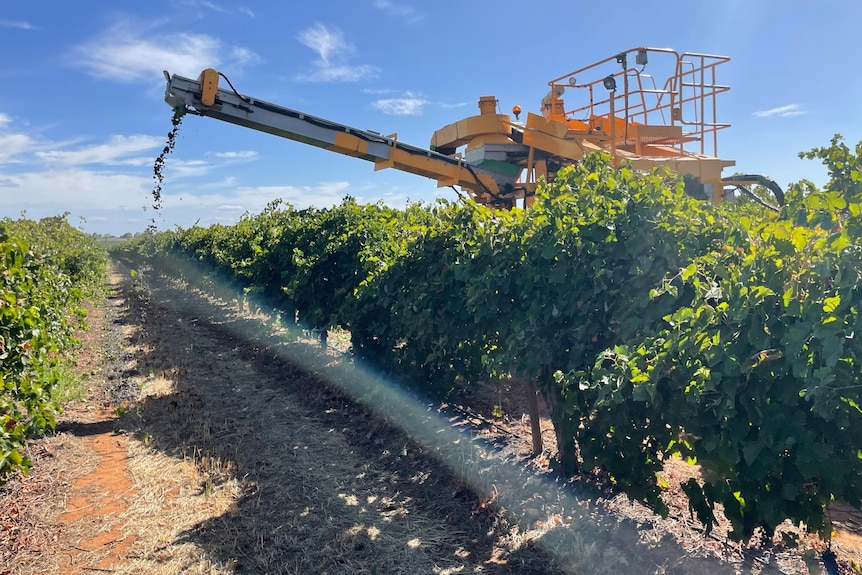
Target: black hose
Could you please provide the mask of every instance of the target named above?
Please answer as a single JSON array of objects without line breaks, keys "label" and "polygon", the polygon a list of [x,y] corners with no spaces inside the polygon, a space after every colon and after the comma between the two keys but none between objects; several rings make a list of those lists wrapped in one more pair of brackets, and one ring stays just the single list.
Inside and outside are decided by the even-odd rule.
[{"label": "black hose", "polygon": [[[736,185],[740,190],[749,195],[754,196],[743,184],[754,182],[770,190],[775,198],[778,205],[780,207],[785,205],[785,195],[781,187],[773,180],[769,177],[757,174],[741,174],[723,178],[722,182],[729,184]],[[760,200],[760,198],[755,199]]]},{"label": "black hose", "polygon": [[245,102],[250,103],[251,99],[239,93],[225,74],[218,72],[218,75],[224,79],[228,84],[236,96],[237,96]]},{"label": "black hose", "polygon": [[735,189],[740,191],[747,195],[751,199],[760,205],[775,212],[779,212],[780,208],[772,205],[766,202],[759,197],[751,191],[746,187],[740,184],[734,184]]}]

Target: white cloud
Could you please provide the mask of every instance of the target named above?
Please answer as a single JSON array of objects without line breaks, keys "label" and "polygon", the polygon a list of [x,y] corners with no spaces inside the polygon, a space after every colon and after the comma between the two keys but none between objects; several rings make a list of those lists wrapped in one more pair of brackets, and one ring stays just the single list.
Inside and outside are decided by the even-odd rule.
[{"label": "white cloud", "polygon": [[107,143],[84,147],[78,150],[66,151],[53,150],[36,152],[36,156],[42,160],[52,163],[62,164],[67,166],[93,164],[118,165],[145,165],[153,162],[153,158],[127,158],[130,155],[149,150],[157,149],[164,146],[164,138],[144,135],[133,135],[129,136],[113,135]]},{"label": "white cloud", "polygon": [[238,179],[234,176],[227,176],[221,180],[198,184],[194,187],[199,190],[224,189],[228,188],[232,189],[236,187]]},{"label": "white cloud", "polygon": [[238,151],[218,152],[214,154],[217,157],[232,160],[247,160],[256,159],[258,155],[258,152],[253,150],[244,150],[242,151]]},{"label": "white cloud", "polygon": [[167,161],[165,165],[164,174],[165,179],[169,181],[175,178],[181,178],[198,177],[208,174],[214,167],[213,163],[203,160],[180,160],[173,158]]},{"label": "white cloud", "polygon": [[405,97],[381,99],[372,102],[372,106],[376,109],[386,114],[400,116],[417,115],[421,115],[425,105],[430,103],[423,98],[412,95],[408,93]]},{"label": "white cloud", "polygon": [[227,11],[224,8],[212,2],[204,0],[198,0],[192,3],[202,7],[207,8],[214,11],[223,13]]},{"label": "white cloud", "polygon": [[[244,212],[259,213],[275,198],[282,198],[299,208],[311,206],[326,207],[339,203],[350,188],[349,182],[327,182],[314,186],[280,186],[236,187],[236,181],[231,178],[215,183],[211,186],[176,182],[176,173],[166,178],[174,183],[162,192],[162,209],[158,212],[152,212],[152,179],[148,176],[70,168],[15,174],[0,174],[0,185],[5,191],[0,194],[0,218],[4,215],[16,216],[24,209],[29,214],[47,215],[72,210],[76,214],[95,215],[109,220],[137,222],[137,225],[123,224],[126,229],[113,231],[133,231],[143,229],[152,216],[170,227],[175,224],[187,226],[196,219],[211,221],[214,213],[232,214],[233,222]],[[198,169],[202,162],[187,162],[186,169]],[[95,231],[111,231],[111,226],[93,226]],[[130,220],[129,213],[142,214]]]},{"label": "white cloud", "polygon": [[113,135],[103,143],[73,148],[80,140],[52,141],[38,139],[28,134],[9,129],[12,119],[7,115],[0,113],[0,166],[11,163],[26,165],[36,161],[54,166],[78,166],[92,164],[137,166],[152,165],[153,156],[135,157],[136,154],[164,147],[164,138],[138,134],[128,135]]},{"label": "white cloud", "polygon": [[[162,190],[162,204],[158,211],[153,210],[152,179],[147,175],[135,175],[113,171],[97,171],[75,167],[12,174],[0,173],[0,216],[16,217],[24,210],[30,219],[71,212],[70,221],[85,217],[84,231],[119,235],[126,232],[142,231],[153,222],[159,229],[171,229],[175,226],[188,227],[197,223],[204,226],[214,223],[235,223],[245,212],[258,214],[272,201],[279,198],[299,209],[313,206],[323,208],[339,204],[348,193],[364,203],[366,194],[383,199],[394,206],[404,204],[406,196],[399,190],[379,191],[375,185],[355,185],[345,181],[323,182],[315,185],[299,186],[266,185],[262,186],[239,186],[235,177],[206,182],[178,178],[174,175],[166,176],[169,186]],[[198,169],[203,162],[186,163]]]},{"label": "white cloud", "polygon": [[243,4],[238,5],[235,9],[225,8],[224,6],[208,0],[186,0],[181,4],[193,9],[203,8],[220,14],[232,14],[237,13],[242,14],[251,18],[255,18],[255,13],[247,6]]},{"label": "white cloud", "polygon": [[254,65],[259,63],[263,60],[259,56],[248,48],[235,46],[230,50],[232,65],[241,65],[245,66],[250,65]]},{"label": "white cloud", "polygon": [[179,33],[168,35],[158,35],[147,38],[141,36],[139,29],[127,22],[121,22],[98,37],[71,49],[74,63],[86,69],[94,76],[120,82],[148,82],[157,78],[161,79],[163,70],[195,78],[204,68],[225,65],[247,65],[259,62],[260,58],[247,48],[236,46],[228,48],[229,60],[226,64],[220,54],[225,51],[218,39],[205,34]]},{"label": "white cloud", "polygon": [[7,186],[15,189],[15,193],[0,194],[0,208],[13,206],[28,210],[30,206],[55,206],[59,214],[73,205],[76,209],[85,208],[139,209],[150,200],[149,193],[152,187],[151,181],[146,177],[120,173],[109,173],[73,168],[58,170],[48,170],[0,176]]},{"label": "white cloud", "polygon": [[329,29],[321,24],[317,24],[299,33],[298,39],[300,42],[314,51],[319,55],[322,65],[328,65],[332,57],[351,53],[355,50],[351,45],[347,43],[340,31],[336,29]]},{"label": "white cloud", "polygon": [[[12,163],[20,163],[27,155],[53,149],[59,146],[68,145],[69,143],[62,143],[48,142],[37,139],[27,134],[14,132],[0,132],[0,165]],[[0,120],[0,130],[9,122],[8,116]]]},{"label": "white cloud", "polygon": [[345,62],[355,53],[354,47],[346,41],[342,33],[336,29],[331,29],[321,24],[317,24],[302,31],[297,38],[299,42],[317,53],[318,59],[312,62],[315,70],[298,75],[298,80],[313,82],[350,82],[373,78],[379,73],[376,67],[369,65],[349,65]]},{"label": "white cloud", "polygon": [[242,212],[259,213],[273,200],[279,198],[300,209],[312,206],[327,207],[340,203],[344,196],[348,194],[351,186],[348,182],[324,182],[313,186],[277,186],[233,187],[228,190],[203,192],[201,186],[185,189],[174,189],[162,192],[162,208],[166,216],[173,210],[195,207],[200,215],[209,211],[236,212],[237,218]]},{"label": "white cloud", "polygon": [[297,79],[302,81],[313,82],[354,82],[366,79],[370,79],[377,76],[377,68],[369,65],[351,66],[320,66],[314,71],[310,73],[297,75]]},{"label": "white cloud", "polygon": [[792,117],[802,115],[806,113],[799,104],[791,104],[783,106],[777,107],[766,110],[758,111],[754,112],[754,115],[758,117],[771,117],[775,116],[780,117]]},{"label": "white cloud", "polygon": [[20,156],[33,150],[38,148],[38,143],[28,135],[13,133],[11,134],[0,134],[0,165],[14,161]]},{"label": "white cloud", "polygon": [[[218,152],[210,155],[222,161],[214,161],[210,159],[181,159],[171,156],[166,159],[164,170],[164,177],[166,181],[201,177],[211,173],[225,166],[254,161],[257,157],[257,151],[242,151],[240,152]],[[195,183],[195,188],[222,188],[236,184],[235,179],[229,177],[219,183]],[[152,158],[148,162],[153,163]]]},{"label": "white cloud", "polygon": [[30,23],[26,21],[20,21],[4,20],[0,19],[0,27],[7,28],[15,28],[25,30],[32,30],[36,28]]},{"label": "white cloud", "polygon": [[375,0],[374,5],[376,8],[391,16],[399,18],[409,23],[414,23],[422,20],[424,16],[413,8],[413,7],[387,0]]},{"label": "white cloud", "polygon": [[363,93],[373,95],[384,95],[388,94],[397,93],[398,91],[393,89],[381,88],[364,88],[360,91]]},{"label": "white cloud", "polygon": [[271,186],[241,187],[236,190],[233,200],[241,204],[249,211],[253,213],[258,212],[274,199],[279,198],[300,209],[312,206],[327,207],[339,203],[349,193],[350,183],[345,181],[337,182],[324,182],[314,186]]},{"label": "white cloud", "polygon": [[112,37],[82,45],[74,49],[78,63],[95,76],[122,82],[148,81],[161,76],[163,70],[188,76],[195,76],[206,67],[219,65],[217,53],[219,45],[218,40],[205,35],[177,34],[170,41],[148,40],[132,37]]}]

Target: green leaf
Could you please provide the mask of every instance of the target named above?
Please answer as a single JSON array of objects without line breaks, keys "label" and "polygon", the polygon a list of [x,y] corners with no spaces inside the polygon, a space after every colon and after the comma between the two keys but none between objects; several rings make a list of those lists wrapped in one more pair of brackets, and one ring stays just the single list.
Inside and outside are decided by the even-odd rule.
[{"label": "green leaf", "polygon": [[681,276],[683,281],[687,281],[697,272],[697,268],[696,263],[692,263],[681,271]]},{"label": "green leaf", "polygon": [[19,453],[17,449],[13,449],[7,455],[8,459],[13,466],[18,466],[22,464],[24,460],[20,453]]},{"label": "green leaf", "polygon": [[823,311],[830,314],[835,312],[840,305],[841,301],[840,293],[834,296],[825,298],[823,305]]},{"label": "green leaf", "polygon": [[756,441],[743,446],[743,458],[747,465],[752,466],[766,446],[762,441]]}]

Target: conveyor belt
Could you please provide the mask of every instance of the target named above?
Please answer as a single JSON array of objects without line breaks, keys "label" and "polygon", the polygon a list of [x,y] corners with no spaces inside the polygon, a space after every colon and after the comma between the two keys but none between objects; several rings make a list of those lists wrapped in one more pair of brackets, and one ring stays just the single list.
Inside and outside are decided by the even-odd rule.
[{"label": "conveyor belt", "polygon": [[513,176],[493,172],[470,164],[461,159],[397,141],[397,137],[386,137],[371,131],[362,130],[267,102],[251,98],[230,90],[217,89],[213,106],[206,106],[201,101],[202,88],[199,81],[175,75],[169,77],[164,100],[173,108],[197,115],[210,117],[241,126],[373,162],[376,170],[389,167],[438,180],[438,186],[459,186],[472,192],[476,196],[492,200],[506,194],[513,186]]}]

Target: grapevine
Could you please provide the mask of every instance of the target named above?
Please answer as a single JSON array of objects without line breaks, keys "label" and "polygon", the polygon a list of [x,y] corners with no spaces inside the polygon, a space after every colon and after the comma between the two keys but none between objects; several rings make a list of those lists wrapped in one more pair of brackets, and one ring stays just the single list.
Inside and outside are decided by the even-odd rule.
[{"label": "grapevine", "polygon": [[862,501],[862,350],[860,346],[862,295],[862,144],[852,151],[836,136],[830,146],[803,154],[826,163],[831,179],[824,191],[805,181],[793,185],[779,214],[745,199],[716,207],[686,195],[683,179],[667,170],[641,172],[596,154],[560,171],[552,182],[542,185],[530,210],[499,211],[469,202],[409,206],[405,211],[346,199],[335,208],[298,210],[278,202],[232,226],[197,227],[145,237],[146,245],[124,246],[125,255],[167,262],[170,257],[200,263],[199,269],[320,331],[340,327],[350,330],[354,353],[410,386],[442,396],[463,393],[474,381],[512,377],[535,379],[551,411],[558,440],[560,465],[609,484],[665,513],[658,474],[669,457],[681,456],[701,465],[704,479],[683,485],[693,512],[710,530],[719,503],[732,523],[732,537],[747,538],[759,527],[769,533],[788,517],[827,537],[832,530],[824,507],[833,498],[858,506]]}]

